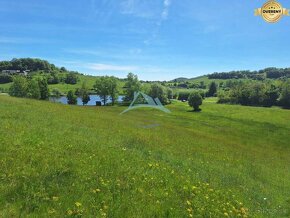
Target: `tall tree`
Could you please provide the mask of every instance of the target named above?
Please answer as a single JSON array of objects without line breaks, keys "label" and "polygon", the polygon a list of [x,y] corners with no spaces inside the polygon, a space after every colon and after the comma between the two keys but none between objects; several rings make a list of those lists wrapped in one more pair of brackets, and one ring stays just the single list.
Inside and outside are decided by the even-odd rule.
[{"label": "tall tree", "polygon": [[109,80],[109,94],[111,98],[112,102],[112,105],[114,105],[118,98],[118,79],[114,77],[110,77]]},{"label": "tall tree", "polygon": [[127,82],[125,84],[125,89],[126,87],[125,94],[125,101],[132,101],[134,98],[134,93],[140,91],[141,89],[141,84],[138,79],[137,75],[132,74],[134,73],[129,73],[127,76]]},{"label": "tall tree", "polygon": [[96,93],[99,95],[102,100],[104,104],[105,105],[106,105],[108,98],[108,97],[110,94],[110,78],[107,76],[100,76],[102,77],[97,78],[96,82],[94,86],[95,90],[96,88]]}]

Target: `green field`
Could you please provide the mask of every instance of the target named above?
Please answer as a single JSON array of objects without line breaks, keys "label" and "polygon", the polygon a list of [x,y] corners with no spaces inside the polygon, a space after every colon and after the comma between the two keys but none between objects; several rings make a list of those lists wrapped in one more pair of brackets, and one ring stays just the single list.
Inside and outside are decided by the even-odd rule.
[{"label": "green field", "polygon": [[220,105],[215,103],[215,99],[207,99],[202,106],[202,113],[192,113],[186,103],[175,102],[167,107],[173,112],[168,114],[152,109],[142,109],[134,110],[123,115],[118,114],[127,107],[84,107],[63,105],[33,100],[15,98],[0,95],[0,217],[63,217],[67,216],[84,217],[289,217],[290,202],[290,111],[277,108],[266,108],[246,107],[235,105]]}]

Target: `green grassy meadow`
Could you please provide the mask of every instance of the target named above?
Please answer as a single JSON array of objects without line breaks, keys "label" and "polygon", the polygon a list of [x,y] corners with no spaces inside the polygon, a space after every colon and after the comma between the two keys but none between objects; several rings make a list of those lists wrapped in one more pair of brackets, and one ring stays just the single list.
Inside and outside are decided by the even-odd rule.
[{"label": "green grassy meadow", "polygon": [[193,113],[186,103],[176,102],[168,106],[172,113],[168,114],[152,109],[142,109],[134,110],[123,115],[118,115],[127,107],[92,107],[72,106],[34,100],[15,98],[0,95],[0,217],[169,217],[290,217],[290,111],[277,108],[269,108],[247,107],[235,105],[220,105],[215,103],[216,99],[207,99],[202,106],[202,112]]}]

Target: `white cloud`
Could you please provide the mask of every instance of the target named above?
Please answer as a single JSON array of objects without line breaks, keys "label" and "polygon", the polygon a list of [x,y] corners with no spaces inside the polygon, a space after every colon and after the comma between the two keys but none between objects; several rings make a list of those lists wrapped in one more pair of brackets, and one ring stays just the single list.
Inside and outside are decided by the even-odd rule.
[{"label": "white cloud", "polygon": [[171,6],[171,1],[169,0],[164,0],[163,5],[163,10],[161,16],[163,20],[166,20],[168,16],[169,10],[170,4]]},{"label": "white cloud", "polygon": [[88,64],[87,68],[90,69],[98,71],[134,71],[138,69],[136,66],[128,66],[118,65],[114,65],[98,63],[94,63],[92,64]]},{"label": "white cloud", "polygon": [[151,42],[157,38],[159,33],[159,30],[162,25],[162,23],[166,21],[169,15],[169,9],[171,5],[171,0],[163,0],[163,6],[159,19],[156,23],[156,28],[153,32],[149,39],[146,39],[142,42],[147,46],[151,44]]}]

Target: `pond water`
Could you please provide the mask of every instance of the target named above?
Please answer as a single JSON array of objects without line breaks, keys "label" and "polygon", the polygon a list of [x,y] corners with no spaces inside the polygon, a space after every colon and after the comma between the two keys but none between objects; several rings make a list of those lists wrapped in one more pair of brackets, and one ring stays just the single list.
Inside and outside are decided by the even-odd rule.
[{"label": "pond water", "polygon": [[[96,105],[96,101],[101,101],[101,99],[99,95],[90,95],[90,100],[87,105],[90,106],[94,106]],[[67,97],[65,96],[63,96],[59,98],[54,98],[52,97],[49,99],[50,101],[64,104],[68,104],[67,101]],[[81,98],[77,98],[77,105],[83,105]],[[119,102],[123,102],[123,97],[125,96],[119,96],[117,101]],[[110,98],[108,98],[107,101],[107,103],[111,103],[112,102]],[[103,106],[103,101],[102,104]]]}]

